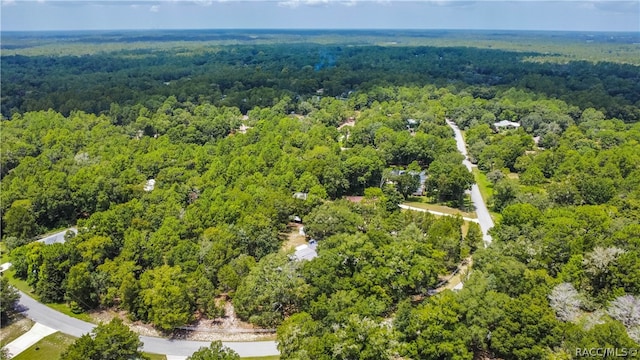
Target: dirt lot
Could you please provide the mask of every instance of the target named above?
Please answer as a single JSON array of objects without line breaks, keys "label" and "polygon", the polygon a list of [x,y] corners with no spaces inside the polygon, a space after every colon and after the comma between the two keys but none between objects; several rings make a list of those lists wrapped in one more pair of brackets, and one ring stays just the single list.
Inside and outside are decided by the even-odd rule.
[{"label": "dirt lot", "polygon": [[300,245],[307,243],[305,235],[300,234],[300,230],[303,226],[302,224],[294,223],[290,223],[286,226],[289,232],[280,234],[284,239],[284,241],[282,245],[282,249],[284,252],[291,251]]},{"label": "dirt lot", "polygon": [[[246,341],[273,340],[275,337],[275,329],[263,329],[257,328],[250,324],[242,321],[236,317],[233,305],[229,302],[225,302],[226,317],[211,319],[202,319],[189,326],[185,326],[183,329],[175,331],[173,335],[174,338],[205,341]],[[138,321],[133,322],[128,319],[124,311],[117,312],[112,310],[105,310],[91,313],[90,316],[97,322],[107,322],[116,317],[120,318],[135,332],[141,335],[162,337],[164,335],[151,325]]]},{"label": "dirt lot", "polygon": [[9,343],[28,331],[33,326],[34,322],[31,320],[21,315],[14,315],[7,324],[2,324],[2,327],[0,329],[0,347],[2,347]]}]

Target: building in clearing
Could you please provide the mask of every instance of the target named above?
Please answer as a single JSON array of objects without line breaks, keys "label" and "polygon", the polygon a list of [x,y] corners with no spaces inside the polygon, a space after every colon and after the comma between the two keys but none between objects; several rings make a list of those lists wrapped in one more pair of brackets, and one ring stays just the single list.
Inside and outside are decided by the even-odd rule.
[{"label": "building in clearing", "polygon": [[308,193],[301,192],[297,192],[293,194],[293,197],[300,200],[307,200],[308,194]]},{"label": "building in clearing", "polygon": [[520,123],[506,120],[502,120],[502,121],[494,123],[493,125],[497,132],[498,131],[502,129],[515,129],[521,127]]},{"label": "building in clearing", "polygon": [[407,129],[412,130],[416,128],[418,124],[418,121],[414,119],[410,118],[406,120],[406,125]]},{"label": "building in clearing", "polygon": [[307,260],[311,260],[318,256],[316,249],[317,245],[316,240],[310,240],[308,245],[306,244],[300,245],[296,247],[296,251],[293,255],[293,258],[298,261]]},{"label": "building in clearing", "polygon": [[156,182],[155,179],[148,179],[144,187],[144,191],[149,192],[153,190],[154,190]]},{"label": "building in clearing", "polygon": [[394,176],[399,176],[403,174],[408,173],[411,175],[415,176],[419,176],[419,184],[418,186],[412,194],[414,196],[423,196],[425,192],[426,189],[425,184],[427,177],[426,171],[421,171],[421,172],[402,170],[395,169],[390,172]]}]

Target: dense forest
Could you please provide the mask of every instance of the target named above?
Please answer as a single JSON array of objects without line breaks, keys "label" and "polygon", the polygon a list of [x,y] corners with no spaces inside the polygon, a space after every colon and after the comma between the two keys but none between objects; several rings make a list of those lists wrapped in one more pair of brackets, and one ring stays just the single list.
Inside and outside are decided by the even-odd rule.
[{"label": "dense forest", "polygon": [[[152,38],[159,48],[123,48],[96,54],[2,55],[1,209],[3,246],[11,253],[12,277],[25,280],[42,302],[67,303],[75,313],[97,309],[122,309],[130,319],[148,322],[168,334],[198,318],[224,317],[224,301],[231,301],[238,316],[258,326],[276,329],[282,359],[562,359],[579,358],[576,348],[637,348],[640,341],[640,78],[639,66],[605,61],[533,62],[526,60],[541,53],[467,47],[367,45],[346,37],[338,43],[175,45],[177,38]],[[453,208],[468,208],[466,192],[476,180],[483,188],[496,221],[492,244],[485,248],[479,226],[460,217],[401,210],[397,205],[413,198],[421,170],[426,174],[424,199]],[[317,258],[298,262],[286,246],[291,221],[302,220],[308,238],[318,241]],[[473,176],[464,166],[447,118],[464,130],[470,161],[478,167]],[[461,291],[438,290],[444,278],[472,259]],[[79,234],[68,233],[67,242],[49,245],[34,241],[40,233],[76,225]],[[504,120],[519,123],[516,129],[498,129],[494,123]]]},{"label": "dense forest", "polygon": [[[63,51],[71,45],[84,44],[84,53],[54,56],[50,54],[26,56],[19,52],[14,55],[2,56],[2,115],[8,118],[12,113],[52,109],[67,115],[74,110],[96,113],[108,112],[113,104],[120,106],[115,118],[123,125],[136,119],[140,105],[155,111],[166,97],[173,95],[181,102],[237,107],[244,113],[256,106],[273,106],[282,96],[290,96],[298,104],[301,97],[313,96],[320,88],[326,96],[345,96],[354,91],[370,92],[375,86],[422,86],[429,85],[462,87],[477,86],[474,96],[491,97],[497,89],[522,88],[584,108],[591,107],[628,122],[639,121],[640,117],[636,104],[640,99],[640,80],[636,66],[623,63],[576,61],[565,63],[530,62],[531,57],[540,57],[541,53],[468,47],[394,46],[370,45],[355,35],[339,37],[330,44],[303,42],[293,44],[259,43],[248,45],[218,45],[194,47],[181,44],[161,45],[174,38],[165,34],[143,34],[138,36],[118,37],[118,41],[148,41],[146,47],[130,48],[91,55],[102,44],[96,35],[82,37],[58,44],[57,51]],[[25,44],[33,42],[18,35],[3,35],[3,42]],[[245,42],[251,36],[242,34],[225,34],[230,38]],[[638,52],[637,46],[629,44],[622,50]],[[116,41],[106,35],[102,41]],[[580,48],[575,42],[567,48]],[[551,59],[559,54],[544,55]]]}]

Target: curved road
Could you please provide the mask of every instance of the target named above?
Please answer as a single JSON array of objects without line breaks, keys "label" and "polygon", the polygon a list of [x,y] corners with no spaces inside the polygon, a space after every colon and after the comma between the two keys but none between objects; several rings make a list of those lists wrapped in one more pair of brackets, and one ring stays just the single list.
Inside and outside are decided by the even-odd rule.
[{"label": "curved road", "polygon": [[[19,303],[22,313],[36,322],[72,336],[79,337],[91,331],[96,325],[73,318],[52,309],[30,297],[22,292],[20,292],[21,297]],[[202,347],[208,347],[211,342],[180,340],[174,340],[162,338],[143,336],[139,336],[143,344],[143,351],[151,353],[164,354],[171,356],[185,357],[189,356]],[[260,341],[256,342],[225,342],[224,345],[236,351],[241,357],[253,357],[279,355],[275,341]]]},{"label": "curved road", "polygon": [[[488,233],[488,232],[494,225],[493,221],[488,210],[480,192],[478,185],[474,183],[471,190],[471,199],[475,207],[478,220],[483,236],[485,247],[491,244],[492,238]],[[455,138],[459,152],[464,156],[463,164],[467,167],[470,172],[472,171],[472,165],[468,158],[466,147],[461,131],[454,122],[449,119],[446,119],[447,124],[452,128],[455,134]]]}]

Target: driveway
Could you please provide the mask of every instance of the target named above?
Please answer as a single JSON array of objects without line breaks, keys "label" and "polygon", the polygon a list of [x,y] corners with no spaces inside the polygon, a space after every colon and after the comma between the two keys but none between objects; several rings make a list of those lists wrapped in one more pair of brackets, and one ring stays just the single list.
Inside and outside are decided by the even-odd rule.
[{"label": "driveway", "polygon": [[[56,311],[37,301],[24,293],[20,292],[21,297],[19,302],[19,306],[24,314],[36,322],[45,326],[70,335],[77,337],[89,332],[96,326],[87,322],[76,319]],[[150,353],[171,355],[176,358],[189,356],[202,347],[208,347],[211,342],[198,341],[176,340],[144,336],[139,337],[143,343],[143,350]],[[260,341],[256,342],[225,342],[224,345],[234,350],[242,357],[252,357],[279,355],[275,341]]]},{"label": "driveway", "polygon": [[56,332],[56,330],[38,323],[35,323],[33,327],[28,331],[10,343],[5,346],[11,357],[13,357],[19,354],[38,342],[45,337],[52,334]]},{"label": "driveway", "polygon": [[[485,247],[491,244],[492,238],[488,233],[490,229],[494,226],[494,224],[484,200],[480,192],[477,184],[473,184],[472,187],[470,196],[475,207],[478,220],[483,236]],[[471,173],[472,170],[472,164],[468,158],[466,147],[461,131],[453,121],[447,119],[446,122],[453,130],[455,134],[455,138],[459,152],[464,156],[463,163]]]},{"label": "driveway", "polygon": [[36,241],[41,242],[42,242],[46,245],[50,245],[56,243],[62,243],[66,242],[64,237],[67,232],[70,231],[77,234],[78,232],[76,227],[72,227],[67,229],[66,229],[57,233],[51,234]]}]

